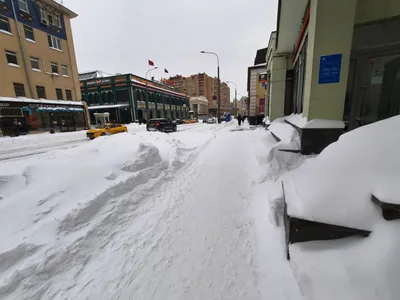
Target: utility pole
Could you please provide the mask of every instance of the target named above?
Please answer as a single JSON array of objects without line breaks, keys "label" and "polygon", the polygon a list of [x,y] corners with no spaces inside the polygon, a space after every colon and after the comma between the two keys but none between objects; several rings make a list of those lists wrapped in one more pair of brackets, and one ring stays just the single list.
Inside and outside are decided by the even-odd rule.
[{"label": "utility pole", "polygon": [[221,99],[220,82],[220,74],[219,59],[217,55],[218,61],[217,73],[218,79],[218,109],[217,107],[218,115],[218,123],[221,123],[220,117],[221,117],[220,107],[221,103]]},{"label": "utility pole", "polygon": [[219,60],[219,56],[215,53],[213,52],[201,51],[202,54],[212,54],[216,56],[217,58],[217,69],[218,87],[218,97],[217,116],[218,123],[221,123],[220,114],[221,95],[220,92],[220,71]]}]

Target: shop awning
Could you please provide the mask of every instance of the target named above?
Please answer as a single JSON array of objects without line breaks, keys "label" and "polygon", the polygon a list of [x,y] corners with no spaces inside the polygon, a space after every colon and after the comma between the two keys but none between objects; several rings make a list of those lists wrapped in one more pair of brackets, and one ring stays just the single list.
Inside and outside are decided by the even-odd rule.
[{"label": "shop awning", "polygon": [[129,104],[118,104],[114,105],[106,105],[90,106],[87,108],[90,110],[105,109],[116,108],[125,107],[129,107]]},{"label": "shop awning", "polygon": [[83,112],[84,110],[83,108],[71,107],[59,107],[55,106],[53,107],[39,107],[35,110],[38,112]]}]

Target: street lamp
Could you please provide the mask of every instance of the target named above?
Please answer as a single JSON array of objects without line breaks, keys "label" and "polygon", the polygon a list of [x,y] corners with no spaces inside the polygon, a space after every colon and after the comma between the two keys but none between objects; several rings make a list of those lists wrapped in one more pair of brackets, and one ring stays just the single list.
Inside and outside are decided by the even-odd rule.
[{"label": "street lamp", "polygon": [[146,73],[145,77],[147,80],[147,77],[148,73],[156,69],[158,69],[158,67],[153,67],[155,68],[149,69]]},{"label": "street lamp", "polygon": [[[150,117],[149,110],[149,99],[148,84],[146,80],[146,123],[148,121]],[[156,69],[158,69],[158,67],[153,67],[155,68],[150,69],[146,72],[145,77],[147,80],[147,77],[148,73]]]},{"label": "street lamp", "polygon": [[217,68],[218,86],[218,101],[217,115],[218,123],[221,123],[220,116],[220,81],[220,73],[219,60],[219,56],[215,53],[214,52],[200,51],[200,53],[205,54],[211,54],[216,56],[217,58]]},{"label": "street lamp", "polygon": [[237,87],[236,83],[231,81],[227,81],[227,83],[230,83],[235,85],[235,114],[237,114]]}]

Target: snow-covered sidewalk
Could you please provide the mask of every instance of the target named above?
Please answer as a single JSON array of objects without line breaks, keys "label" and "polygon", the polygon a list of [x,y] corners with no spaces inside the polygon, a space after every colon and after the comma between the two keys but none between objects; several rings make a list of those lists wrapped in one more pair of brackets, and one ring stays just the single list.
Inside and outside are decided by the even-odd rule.
[{"label": "snow-covered sidewalk", "polygon": [[233,123],[196,126],[191,130],[183,130],[174,134],[140,132],[106,137],[72,148],[52,151],[48,158],[32,158],[17,162],[0,162],[0,193],[3,199],[0,203],[0,241],[0,299],[267,299],[301,299],[300,293],[285,259],[281,228],[273,227],[269,222],[267,194],[268,185],[260,183],[265,166],[263,158],[274,142],[264,129],[237,131],[238,126]]}]

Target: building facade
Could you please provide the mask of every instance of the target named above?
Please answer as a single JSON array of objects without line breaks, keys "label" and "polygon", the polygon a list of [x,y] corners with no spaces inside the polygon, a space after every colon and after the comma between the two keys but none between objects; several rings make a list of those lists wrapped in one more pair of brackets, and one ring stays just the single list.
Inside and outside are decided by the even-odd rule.
[{"label": "building facade", "polygon": [[[122,123],[141,122],[145,122],[150,119],[163,117],[175,119],[178,118],[187,118],[189,110],[189,99],[185,93],[179,92],[169,86],[131,74],[118,75],[103,77],[97,77],[93,79],[83,79],[80,83],[83,99],[88,105],[92,125],[95,122],[94,113],[102,113],[106,112],[110,113],[110,119]],[[81,78],[87,78],[87,74],[80,74]]]},{"label": "building facade", "polygon": [[[0,123],[3,133],[9,131],[12,121],[20,122],[26,131],[38,129],[61,128],[62,124],[75,124],[67,128],[83,127],[88,126],[87,122],[84,103],[79,103],[79,110],[72,101],[80,101],[81,99],[76,60],[70,20],[78,15],[53,0],[0,0],[0,104],[2,108],[0,115]],[[16,102],[12,99],[27,98]],[[15,121],[13,116],[17,116]]]},{"label": "building facade", "polygon": [[78,15],[52,0],[38,0],[34,1],[22,0],[1,0],[0,5],[0,71],[2,75],[0,79],[0,96],[11,97],[24,97],[36,99],[40,98],[47,99],[77,101],[81,101],[76,59],[72,35],[70,20]]},{"label": "building facade", "polygon": [[208,100],[203,96],[199,96],[197,97],[192,97],[189,99],[190,105],[190,111],[194,113],[193,114],[195,117],[208,115],[209,114],[208,105]]},{"label": "building facade", "polygon": [[[267,74],[270,79],[267,94],[269,98],[268,112],[271,120],[293,113],[302,114],[308,121],[318,119],[334,121],[335,128],[316,128],[310,129],[298,128],[302,136],[315,139],[301,142],[311,146],[307,152],[317,153],[326,145],[336,140],[343,131],[352,129],[400,114],[400,30],[400,1],[396,0],[375,1],[371,0],[279,0],[277,30],[275,36],[271,35],[270,41],[275,40],[269,47],[271,57],[266,57],[267,65]],[[312,149],[313,145],[319,145],[317,148]]]},{"label": "building facade", "polygon": [[[191,97],[204,96],[208,101],[209,109],[216,112],[217,108],[218,86],[218,78],[208,76],[206,73],[199,73],[188,77],[184,77],[179,75],[169,78],[168,82],[179,91],[186,93]],[[223,111],[229,109],[230,103],[230,89],[226,82],[221,82],[221,110]]]},{"label": "building facade", "polygon": [[271,78],[271,89],[276,88],[276,93],[271,93],[270,107],[273,118],[280,117],[289,112],[302,113],[307,119],[323,119],[344,121],[348,130],[399,114],[400,100],[400,22],[400,1],[394,0],[373,1],[369,0],[341,0],[337,1],[321,0],[279,0],[277,31],[274,56],[271,60],[271,77],[280,72],[281,78],[286,72],[286,79],[277,83]]},{"label": "building facade", "polygon": [[248,104],[248,120],[251,125],[256,125],[261,124],[263,118],[265,113],[265,81],[261,78],[266,78],[260,75],[265,74],[266,63],[261,63],[248,68],[248,80],[247,87],[249,103]]}]

